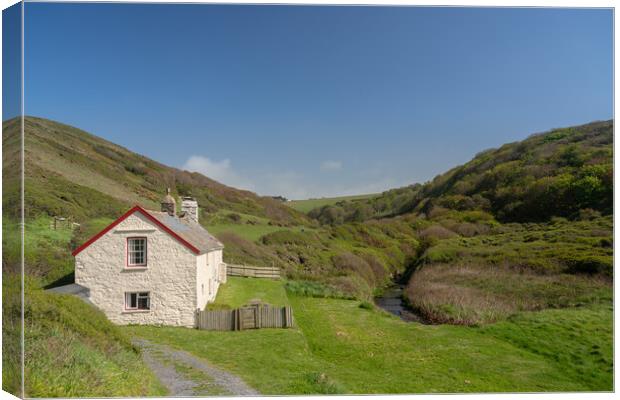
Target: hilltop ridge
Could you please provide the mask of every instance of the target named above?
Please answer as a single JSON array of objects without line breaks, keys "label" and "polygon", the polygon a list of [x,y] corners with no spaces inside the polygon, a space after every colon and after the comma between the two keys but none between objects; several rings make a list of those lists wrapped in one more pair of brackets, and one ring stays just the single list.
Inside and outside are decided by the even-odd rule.
[{"label": "hilltop ridge", "polygon": [[[77,128],[47,119],[27,116],[25,120],[25,154],[26,216],[33,217],[40,214],[72,216],[78,220],[91,217],[114,217],[135,203],[150,208],[159,209],[159,201],[166,187],[171,187],[174,195],[180,196],[190,194],[196,198],[205,213],[227,210],[268,218],[281,224],[293,224],[306,221],[306,217],[269,197],[261,197],[249,191],[229,187],[198,173],[194,173],[167,166]],[[19,162],[19,118],[3,122],[3,167],[8,170]],[[8,190],[2,204],[11,215],[17,215],[19,204],[16,191]],[[7,182],[11,188],[18,184],[16,176]]]},{"label": "hilltop ridge", "polygon": [[474,210],[488,212],[502,222],[534,222],[547,221],[552,217],[571,217],[583,209],[591,209],[608,216],[613,210],[613,120],[594,122],[578,126],[557,129],[531,135],[524,140],[506,144],[496,149],[489,149],[478,153],[472,160],[437,176],[427,183],[389,190],[371,198],[346,201],[313,209],[309,212],[310,216],[326,224],[336,224],[409,214],[427,214],[434,209]]}]

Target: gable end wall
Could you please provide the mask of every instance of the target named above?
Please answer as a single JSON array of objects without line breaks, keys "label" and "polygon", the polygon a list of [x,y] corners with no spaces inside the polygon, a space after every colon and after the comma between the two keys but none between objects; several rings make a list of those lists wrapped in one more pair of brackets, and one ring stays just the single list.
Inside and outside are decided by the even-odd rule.
[{"label": "gable end wall", "polygon": [[[75,282],[88,288],[90,293],[90,301],[102,310],[112,322],[119,324],[156,324],[193,327],[195,323],[195,311],[197,307],[196,278],[197,256],[159,227],[154,224],[137,211],[81,252],[76,255]],[[126,267],[127,237],[143,236],[147,237],[147,269],[131,269]],[[124,293],[130,291],[149,291],[151,295],[151,311],[125,311]]]}]

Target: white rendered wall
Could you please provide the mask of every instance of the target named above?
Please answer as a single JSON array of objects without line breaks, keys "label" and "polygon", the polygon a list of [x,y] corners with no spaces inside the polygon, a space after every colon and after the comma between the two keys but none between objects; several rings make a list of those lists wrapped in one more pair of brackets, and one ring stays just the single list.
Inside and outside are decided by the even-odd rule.
[{"label": "white rendered wall", "polygon": [[[90,301],[102,310],[112,322],[119,324],[156,324],[193,327],[195,323],[195,311],[197,307],[197,256],[187,248],[137,211],[109,231],[76,256],[75,282],[90,289]],[[126,238],[135,236],[147,236],[147,268],[126,268]],[[150,311],[126,311],[124,292],[150,291]]]},{"label": "white rendered wall", "polygon": [[203,309],[209,303],[215,301],[221,280],[220,270],[220,266],[222,258],[222,249],[212,251],[197,257],[197,290],[198,308]]},{"label": "white rendered wall", "polygon": [[197,292],[197,308],[203,310],[209,300],[208,295],[208,277],[209,275],[207,259],[208,259],[208,253],[196,257],[197,269],[197,284],[196,288]]}]

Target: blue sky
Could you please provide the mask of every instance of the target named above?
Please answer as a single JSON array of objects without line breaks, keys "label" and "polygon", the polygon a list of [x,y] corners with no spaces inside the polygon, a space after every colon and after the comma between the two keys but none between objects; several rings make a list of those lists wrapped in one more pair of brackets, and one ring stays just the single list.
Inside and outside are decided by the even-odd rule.
[{"label": "blue sky", "polygon": [[481,150],[527,137],[530,133],[612,117],[612,11],[608,9],[525,9],[378,7],[340,7],[26,3],[25,114],[49,118],[74,125],[171,166],[197,170],[224,183],[266,194],[300,198],[371,192],[428,180],[455,165],[464,163]]}]

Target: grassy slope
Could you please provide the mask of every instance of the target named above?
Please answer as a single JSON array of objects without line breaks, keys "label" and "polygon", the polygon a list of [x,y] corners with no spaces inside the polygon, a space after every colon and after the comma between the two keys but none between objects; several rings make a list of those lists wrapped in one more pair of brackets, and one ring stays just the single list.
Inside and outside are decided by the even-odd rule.
[{"label": "grassy slope", "polygon": [[[306,221],[305,217],[274,199],[258,196],[253,193],[228,187],[199,174],[168,167],[105,140],[73,127],[41,118],[27,117],[25,123],[26,201],[27,217],[42,214],[72,216],[80,222],[93,217],[116,217],[129,206],[137,203],[149,208],[159,208],[159,202],[166,187],[171,187],[174,195],[192,194],[206,213],[225,210],[250,214],[282,223],[291,224]],[[3,165],[7,167],[16,163],[19,155],[19,123],[15,119],[3,122]],[[17,212],[18,196],[6,195],[2,203],[9,214]]]},{"label": "grassy slope", "polygon": [[67,295],[48,294],[38,290],[32,290],[27,293],[25,390],[28,397],[137,397],[153,395],[165,395],[166,391],[153,374],[143,363],[138,349],[134,348],[125,334],[116,326],[109,322],[102,312],[73,296]]},{"label": "grassy slope", "polygon": [[[221,288],[217,301],[239,304],[250,298],[281,302],[287,297],[293,308],[297,328],[288,330],[268,329],[229,333],[191,330],[181,328],[133,327],[124,328],[127,332],[187,350],[237,374],[264,394],[353,393],[389,393],[521,391],[604,390],[612,389],[612,360],[611,311],[609,306],[522,314],[506,322],[481,328],[442,325],[430,326],[404,322],[381,311],[360,308],[358,301],[302,297],[286,294],[280,282],[247,278],[234,280]],[[577,332],[581,339],[571,341],[570,355],[562,352],[563,344],[553,338],[572,338]],[[238,292],[244,293],[245,298],[239,299]]]},{"label": "grassy slope", "polygon": [[[41,216],[26,223],[25,250],[25,264],[27,276],[27,284],[25,312],[25,384],[26,396],[35,397],[141,396],[165,394],[165,390],[143,363],[137,350],[131,345],[127,336],[105,318],[101,312],[75,297],[44,292],[41,287],[61,278],[73,270],[73,261],[69,256],[69,244],[72,239],[72,232],[68,229],[49,230],[51,219]],[[13,393],[19,393],[21,378],[17,369],[19,365],[20,307],[19,276],[13,271],[19,266],[19,236],[15,234],[19,225],[5,217],[3,223],[3,348],[3,389]]]},{"label": "grassy slope", "polygon": [[475,324],[500,320],[518,311],[563,307],[569,307],[606,302],[612,298],[613,249],[612,224],[611,215],[584,220],[570,221],[559,218],[548,223],[510,224],[500,225],[483,234],[467,237],[459,236],[443,227],[450,225],[440,220],[422,232],[439,232],[446,236],[442,239],[427,236],[428,247],[418,258],[416,271],[411,277],[406,294],[412,306],[424,314],[429,320],[463,324]]},{"label": "grassy slope", "polygon": [[307,213],[313,209],[325,206],[326,205],[333,205],[345,201],[352,201],[366,199],[370,199],[374,197],[378,196],[378,194],[366,194],[362,195],[343,196],[328,198],[309,199],[301,200],[294,200],[286,202],[287,205],[303,213]]},{"label": "grassy slope", "polygon": [[313,209],[309,215],[324,223],[334,224],[407,214],[412,212],[428,214],[435,206],[459,210],[483,210],[491,213],[500,221],[527,222],[548,220],[552,216],[569,217],[583,208],[591,208],[606,214],[612,213],[613,177],[613,120],[553,130],[531,136],[522,141],[506,144],[497,149],[491,149],[478,153],[472,160],[435,177],[430,182],[389,190],[371,198],[354,201],[346,201]]},{"label": "grassy slope", "polygon": [[[440,322],[475,324],[500,320],[519,310],[538,310],[550,307],[563,307],[607,301],[611,296],[611,277],[613,273],[612,199],[613,183],[613,121],[603,121],[533,135],[524,140],[479,153],[470,161],[434,178],[431,182],[387,191],[370,199],[341,202],[312,210],[309,215],[324,225],[348,227],[354,220],[367,225],[379,219],[386,225],[403,221],[414,230],[412,235],[418,242],[414,258],[409,261],[409,272],[413,272],[407,293],[410,303],[429,319]],[[590,279],[591,274],[604,277]]]}]

